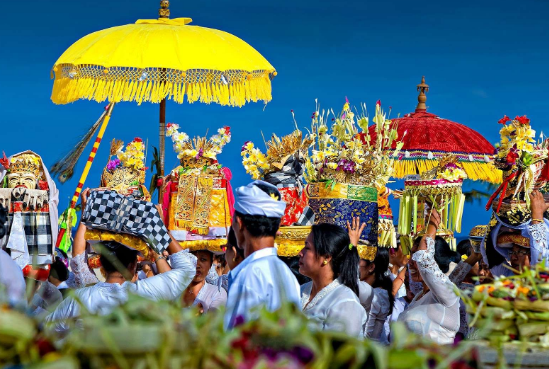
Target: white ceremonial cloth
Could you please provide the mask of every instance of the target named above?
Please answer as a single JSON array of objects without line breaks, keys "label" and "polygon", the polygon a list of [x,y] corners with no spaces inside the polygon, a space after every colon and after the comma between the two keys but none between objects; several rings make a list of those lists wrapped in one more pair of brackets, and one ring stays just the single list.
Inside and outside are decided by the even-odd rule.
[{"label": "white ceremonial cloth", "polygon": [[222,288],[218,288],[218,287],[208,283],[205,283],[203,287],[200,290],[194,301],[193,306],[201,304],[205,312],[217,310],[221,307],[226,305],[227,299],[227,295],[226,291]]},{"label": "white ceremonial cloth", "polygon": [[300,309],[300,288],[297,280],[288,266],[278,258],[276,248],[266,248],[254,252],[246,258],[234,269],[229,273],[228,282],[228,293],[227,308],[224,320],[225,329],[230,329],[240,322],[252,320],[258,315],[257,308],[265,307],[270,311],[275,311],[285,302],[292,302]]},{"label": "white ceremonial cloth", "polygon": [[384,325],[391,312],[391,308],[388,294],[386,290],[379,287],[374,288],[374,296],[366,327],[366,337],[380,342],[388,345],[388,338],[384,330]]},{"label": "white ceremonial cloth", "polygon": [[454,292],[455,285],[450,280],[439,268],[434,258],[435,248],[433,239],[426,237],[427,245],[427,250],[419,250],[412,256],[413,260],[417,263],[419,271],[425,284],[430,288],[429,292],[422,296],[422,293],[417,294],[406,310],[399,316],[398,320],[404,322],[407,328],[412,332],[430,339],[439,344],[452,344],[460,325],[459,303],[460,299]]},{"label": "white ceremonial cloth", "polygon": [[3,292],[0,292],[0,301],[4,300],[2,294],[2,293],[6,292],[7,302],[15,306],[26,306],[27,304],[25,296],[26,292],[26,285],[21,268],[16,264],[6,252],[0,249],[0,285],[2,285]]},{"label": "white ceremonial cloth", "polygon": [[301,301],[303,312],[311,321],[311,328],[320,330],[344,332],[351,336],[359,338],[363,338],[367,319],[367,315],[357,296],[351,289],[344,285],[337,279],[321,290],[311,300],[312,281],[301,286]]},{"label": "white ceremonial cloth", "polygon": [[[104,315],[108,314],[116,307],[126,302],[130,292],[154,300],[177,300],[193,279],[196,273],[196,257],[188,252],[188,249],[171,255],[172,270],[149,278],[132,283],[127,281],[122,284],[101,282],[89,287],[82,288],[75,290],[76,297],[89,312]],[[55,331],[62,332],[69,330],[70,324],[65,320],[80,317],[80,305],[74,298],[70,297],[62,302],[53,313],[46,318],[47,322],[55,322]]]}]

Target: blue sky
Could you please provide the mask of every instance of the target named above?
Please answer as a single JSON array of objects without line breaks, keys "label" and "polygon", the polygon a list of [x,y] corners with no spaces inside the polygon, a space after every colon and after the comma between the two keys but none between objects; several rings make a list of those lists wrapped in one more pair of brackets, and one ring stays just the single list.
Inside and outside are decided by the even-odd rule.
[{"label": "blue sky", "polygon": [[[511,116],[528,114],[535,129],[549,131],[549,75],[547,64],[549,57],[549,0],[451,2],[447,1],[314,1],[310,0],[292,1],[211,0],[193,1],[171,0],[172,17],[192,17],[193,24],[224,30],[240,37],[261,52],[279,72],[273,83],[273,101],[265,107],[261,104],[251,104],[242,108],[167,103],[167,121],[178,123],[191,136],[226,125],[232,126],[233,140],[218,159],[235,173],[233,185],[243,185],[249,180],[240,162],[240,147],[247,139],[261,144],[261,130],[267,136],[272,132],[282,135],[291,132],[293,126],[290,110],[294,110],[300,126],[308,126],[316,97],[324,107],[340,108],[346,95],[354,105],[363,102],[371,106],[379,99],[387,106],[393,106],[393,116],[414,111],[417,100],[416,86],[424,74],[431,88],[427,102],[430,112],[474,128],[494,144],[498,138],[498,119],[505,114]],[[2,1],[0,5],[5,16],[0,25],[0,40],[2,80],[0,91],[2,141],[0,148],[8,155],[27,149],[37,151],[49,166],[63,155],[101,114],[104,104],[86,101],[56,107],[50,100],[51,86],[50,69],[64,50],[81,37],[96,30],[133,22],[140,18],[156,18],[159,0],[117,0],[71,1],[27,0],[26,2]],[[158,146],[158,105],[123,103],[117,105],[86,185],[97,186],[108,155],[108,142],[115,137],[128,142],[136,136],[149,140],[149,145]],[[464,218],[464,231],[489,220],[489,213],[482,210],[482,205],[467,205]],[[76,174],[72,180],[60,186],[60,211],[67,206],[80,175]],[[173,168],[176,164],[175,154],[168,144],[166,167]],[[82,171],[83,159],[75,172]]]}]

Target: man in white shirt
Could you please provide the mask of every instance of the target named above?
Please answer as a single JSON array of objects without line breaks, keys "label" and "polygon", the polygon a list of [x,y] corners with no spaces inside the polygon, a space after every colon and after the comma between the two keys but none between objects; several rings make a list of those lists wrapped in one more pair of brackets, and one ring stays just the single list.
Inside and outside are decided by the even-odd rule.
[{"label": "man in white shirt", "polygon": [[300,288],[297,280],[287,265],[278,258],[276,249],[274,247],[275,239],[286,205],[281,199],[281,195],[274,185],[262,181],[256,181],[248,185],[238,188],[235,192],[235,210],[232,226],[236,236],[238,247],[244,250],[245,260],[229,273],[228,282],[229,290],[224,323],[226,330],[257,317],[258,309],[264,307],[271,311],[275,311],[285,302],[292,302],[300,309]]}]

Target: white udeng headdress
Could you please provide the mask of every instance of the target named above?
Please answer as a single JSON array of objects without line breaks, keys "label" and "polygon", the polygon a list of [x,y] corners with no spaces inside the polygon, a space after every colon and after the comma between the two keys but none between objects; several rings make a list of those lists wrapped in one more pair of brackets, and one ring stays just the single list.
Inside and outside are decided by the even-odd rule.
[{"label": "white udeng headdress", "polygon": [[259,184],[277,189],[274,185],[263,181],[257,180],[245,186],[237,188],[235,192],[235,202],[234,209],[240,213],[248,215],[257,215],[278,218],[282,218],[286,207],[286,203],[272,197],[257,186]]}]

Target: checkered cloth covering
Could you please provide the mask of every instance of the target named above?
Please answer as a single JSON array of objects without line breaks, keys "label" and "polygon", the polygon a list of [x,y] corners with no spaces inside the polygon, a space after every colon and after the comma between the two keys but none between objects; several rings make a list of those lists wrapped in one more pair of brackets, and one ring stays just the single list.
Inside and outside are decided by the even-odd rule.
[{"label": "checkered cloth covering", "polygon": [[294,156],[290,156],[286,161],[284,165],[280,171],[270,173],[264,176],[264,180],[269,183],[270,183],[279,188],[288,187],[298,187],[299,193],[303,190],[303,185],[301,177],[303,174],[303,163],[299,160],[297,160]]},{"label": "checkered cloth covering", "polygon": [[[21,214],[29,255],[52,255],[53,251],[52,234],[50,215],[46,212],[22,212]],[[14,215],[13,213],[9,213],[7,227],[7,235],[0,240],[0,248],[5,249],[7,245],[11,231]]]},{"label": "checkered cloth covering", "polygon": [[159,254],[168,247],[171,239],[158,211],[153,203],[135,199],[121,195],[114,191],[104,190],[91,192],[82,217],[83,222],[89,227],[117,233],[127,233],[141,238]]},{"label": "checkered cloth covering", "polygon": [[315,215],[312,209],[308,206],[306,206],[303,211],[303,212],[299,218],[295,225],[298,226],[310,226],[314,225]]}]

